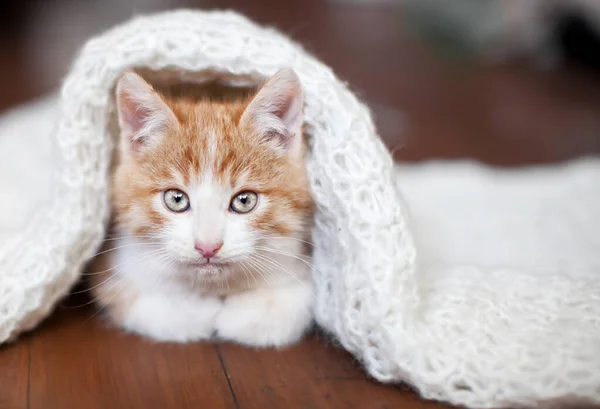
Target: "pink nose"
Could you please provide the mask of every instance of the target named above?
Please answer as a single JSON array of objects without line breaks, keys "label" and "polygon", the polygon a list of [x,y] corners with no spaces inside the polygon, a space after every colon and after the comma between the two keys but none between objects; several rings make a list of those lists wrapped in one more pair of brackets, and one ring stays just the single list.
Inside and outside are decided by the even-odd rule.
[{"label": "pink nose", "polygon": [[195,244],[195,249],[201,253],[203,257],[207,258],[208,259],[212,258],[221,248],[223,246],[223,242],[215,243],[201,243],[199,242]]}]

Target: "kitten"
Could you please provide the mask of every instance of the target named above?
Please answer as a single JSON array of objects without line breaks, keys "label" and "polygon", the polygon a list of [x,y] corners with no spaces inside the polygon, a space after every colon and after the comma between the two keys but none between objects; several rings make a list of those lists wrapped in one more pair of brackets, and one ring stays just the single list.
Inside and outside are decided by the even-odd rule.
[{"label": "kitten", "polygon": [[194,100],[157,91],[136,73],[126,72],[117,83],[116,97],[120,134],[119,162],[116,168],[111,197],[117,238],[97,261],[95,271],[90,274],[93,296],[112,321],[127,330],[159,340],[184,342],[214,337],[255,346],[282,346],[299,340],[312,323],[312,290],[307,247],[313,207],[304,163],[305,145],[303,138],[303,93],[297,76],[291,69],[284,69],[275,75],[253,96],[232,101]]}]

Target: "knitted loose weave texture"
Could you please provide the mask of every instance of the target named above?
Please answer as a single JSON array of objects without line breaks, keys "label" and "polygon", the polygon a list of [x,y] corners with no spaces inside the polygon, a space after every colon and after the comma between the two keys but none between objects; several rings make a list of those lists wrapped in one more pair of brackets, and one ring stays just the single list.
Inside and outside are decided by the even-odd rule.
[{"label": "knitted loose weave texture", "polygon": [[[380,382],[408,382],[425,397],[473,407],[534,407],[577,399],[600,403],[600,270],[598,266],[600,203],[598,160],[588,159],[557,167],[508,172],[494,171],[475,164],[437,164],[396,168],[378,136],[366,107],[335,77],[332,71],[275,30],[263,28],[232,12],[176,11],[134,19],[86,43],[65,81],[57,103],[25,108],[18,120],[48,131],[56,153],[52,198],[37,210],[37,216],[0,243],[0,343],[38,324],[77,279],[87,259],[97,251],[103,237],[108,216],[107,197],[109,165],[115,135],[112,90],[120,73],[131,67],[148,69],[164,81],[205,81],[217,78],[230,84],[259,83],[282,67],[291,66],[298,74],[306,94],[305,118],[311,151],[307,162],[312,190],[318,207],[315,219],[314,244],[315,315],[318,323],[361,361],[368,372]],[[0,132],[32,132],[4,123]],[[57,110],[56,121],[48,119],[39,113]],[[404,188],[411,213],[399,193]]]}]

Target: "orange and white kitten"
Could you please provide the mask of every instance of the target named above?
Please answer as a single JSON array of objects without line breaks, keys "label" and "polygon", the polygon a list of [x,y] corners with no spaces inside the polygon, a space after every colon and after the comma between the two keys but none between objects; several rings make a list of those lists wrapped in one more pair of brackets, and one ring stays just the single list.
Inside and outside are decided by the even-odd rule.
[{"label": "orange and white kitten", "polygon": [[312,323],[312,285],[306,256],[313,206],[304,162],[305,148],[303,137],[303,93],[297,76],[291,69],[283,69],[275,75],[252,97],[235,101],[194,100],[160,93],[134,72],[125,73],[116,86],[116,97],[120,130],[120,159],[115,174],[112,196],[117,238],[96,266],[91,285],[94,296],[113,321],[123,328],[159,340],[184,342],[214,337],[256,346],[281,346],[299,340]]}]

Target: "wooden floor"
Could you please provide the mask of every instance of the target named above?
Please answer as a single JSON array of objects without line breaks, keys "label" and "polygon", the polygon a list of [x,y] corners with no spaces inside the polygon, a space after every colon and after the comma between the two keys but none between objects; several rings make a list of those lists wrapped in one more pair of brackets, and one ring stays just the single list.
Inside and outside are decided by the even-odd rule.
[{"label": "wooden floor", "polygon": [[[220,5],[235,5],[263,23],[274,24],[300,41],[335,69],[373,108],[380,131],[397,159],[410,161],[444,157],[468,157],[503,166],[558,161],[586,154],[600,154],[600,81],[591,74],[575,67],[553,72],[541,72],[523,65],[489,67],[446,61],[412,38],[405,30],[400,9],[390,6],[363,6],[326,3],[318,0],[211,2]],[[13,344],[0,347],[0,409],[47,409],[192,408],[323,409],[327,408],[412,409],[441,408],[446,406],[421,400],[407,388],[380,385],[369,379],[354,360],[322,335],[313,335],[300,344],[285,350],[256,350],[234,345],[201,343],[190,345],[157,344],[108,328],[91,307],[87,298],[79,296],[65,300],[42,326]],[[6,34],[0,44],[0,81],[4,82],[0,96],[0,107],[4,109],[34,97],[50,89],[36,80],[45,67],[27,62],[32,49],[26,49],[28,37],[26,27],[17,25],[18,34]],[[61,1],[53,0],[48,7],[60,7]],[[186,2],[198,6],[199,1]]]}]

